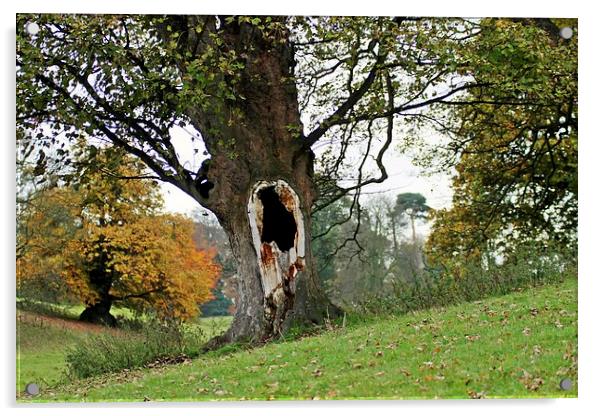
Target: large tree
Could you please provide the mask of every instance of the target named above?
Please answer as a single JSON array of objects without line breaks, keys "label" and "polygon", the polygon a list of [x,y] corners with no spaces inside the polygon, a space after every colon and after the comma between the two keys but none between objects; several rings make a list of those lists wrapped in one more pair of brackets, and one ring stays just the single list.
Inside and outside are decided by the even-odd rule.
[{"label": "large tree", "polygon": [[[234,323],[222,340],[270,337],[285,330],[295,321],[321,322],[324,316],[337,314],[321,289],[311,250],[311,215],[347,194],[353,193],[351,213],[360,217],[359,189],[388,178],[382,158],[400,129],[400,121],[424,116],[432,103],[452,104],[464,92],[473,90],[477,99],[496,83],[458,75],[458,52],[481,32],[476,20],[387,17],[345,18],[317,17],[179,16],[112,16],[18,15],[17,22],[17,118],[19,128],[42,144],[52,142],[61,133],[65,138],[85,133],[124,149],[143,160],[158,179],[177,186],[215,214],[228,235],[238,266],[240,299]],[[171,132],[176,125],[188,126],[195,153],[201,140],[211,159],[193,168],[185,165],[172,140]],[[357,167],[353,183],[343,186],[340,182],[350,167]],[[314,174],[314,150],[322,145],[318,174]],[[349,147],[360,146],[360,157],[350,158]]]}]

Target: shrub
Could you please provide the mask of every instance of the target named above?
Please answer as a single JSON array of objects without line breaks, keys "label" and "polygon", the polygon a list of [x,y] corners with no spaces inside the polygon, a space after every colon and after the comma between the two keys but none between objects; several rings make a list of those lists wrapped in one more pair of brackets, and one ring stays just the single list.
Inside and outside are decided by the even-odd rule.
[{"label": "shrub", "polygon": [[158,322],[154,321],[145,324],[142,330],[137,332],[122,332],[108,333],[92,336],[69,350],[66,355],[67,369],[69,375],[79,378],[83,378],[121,370],[138,368],[157,363],[173,363],[197,356],[207,337],[203,330],[198,327],[186,327],[174,322]]}]

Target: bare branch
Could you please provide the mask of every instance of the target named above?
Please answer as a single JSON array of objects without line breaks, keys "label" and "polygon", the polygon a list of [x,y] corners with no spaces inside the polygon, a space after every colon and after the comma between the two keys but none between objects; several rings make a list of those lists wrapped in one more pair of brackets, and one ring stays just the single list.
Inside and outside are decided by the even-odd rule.
[{"label": "bare branch", "polygon": [[[387,55],[381,52],[378,55],[376,60],[367,76],[357,90],[353,91],[338,109],[324,120],[317,128],[305,137],[304,142],[304,147],[309,148],[327,132],[329,128],[336,124],[336,121],[345,115],[362,98],[372,85],[376,78],[380,67]],[[378,43],[377,39],[372,39],[368,46],[368,50],[372,52]]]},{"label": "bare branch", "polygon": [[381,147],[375,160],[380,172],[380,176],[362,180],[362,170],[369,152],[372,141],[372,132],[371,127],[374,120],[370,120],[368,127],[368,132],[369,136],[367,148],[364,158],[359,167],[359,179],[357,184],[353,186],[345,188],[341,188],[339,192],[333,197],[313,209],[312,213],[318,212],[346,195],[350,192],[364,187],[369,184],[382,183],[389,177],[383,162],[384,157],[393,140],[394,114],[391,110],[394,108],[394,90],[389,72],[385,73],[389,114],[387,118],[387,126],[386,139],[382,147]]}]

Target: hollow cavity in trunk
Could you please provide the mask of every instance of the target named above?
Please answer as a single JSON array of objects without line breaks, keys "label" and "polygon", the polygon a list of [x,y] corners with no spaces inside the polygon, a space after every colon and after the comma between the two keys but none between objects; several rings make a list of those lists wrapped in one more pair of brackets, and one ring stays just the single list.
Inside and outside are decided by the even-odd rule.
[{"label": "hollow cavity in trunk", "polygon": [[275,333],[279,332],[281,326],[288,313],[292,313],[294,303],[296,280],[297,274],[305,268],[305,244],[304,221],[300,206],[299,198],[293,189],[283,180],[269,182],[265,181],[258,182],[253,189],[249,201],[248,212],[255,251],[256,251],[264,297],[264,309],[267,320],[272,326],[271,330]]}]

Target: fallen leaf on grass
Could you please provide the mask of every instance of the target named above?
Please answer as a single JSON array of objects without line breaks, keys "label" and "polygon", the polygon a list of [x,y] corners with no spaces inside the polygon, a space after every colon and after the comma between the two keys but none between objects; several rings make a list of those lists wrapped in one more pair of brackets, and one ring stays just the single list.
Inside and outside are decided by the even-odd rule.
[{"label": "fallen leaf on grass", "polygon": [[540,378],[534,378],[530,384],[526,385],[527,388],[531,391],[536,391],[544,384],[544,380]]},{"label": "fallen leaf on grass", "polygon": [[482,392],[477,392],[472,390],[468,390],[468,394],[471,399],[479,399],[486,398],[485,392],[481,391]]},{"label": "fallen leaf on grass", "polygon": [[537,391],[544,384],[544,380],[540,377],[535,377],[525,370],[523,370],[523,374],[519,379],[522,384],[530,391]]}]

